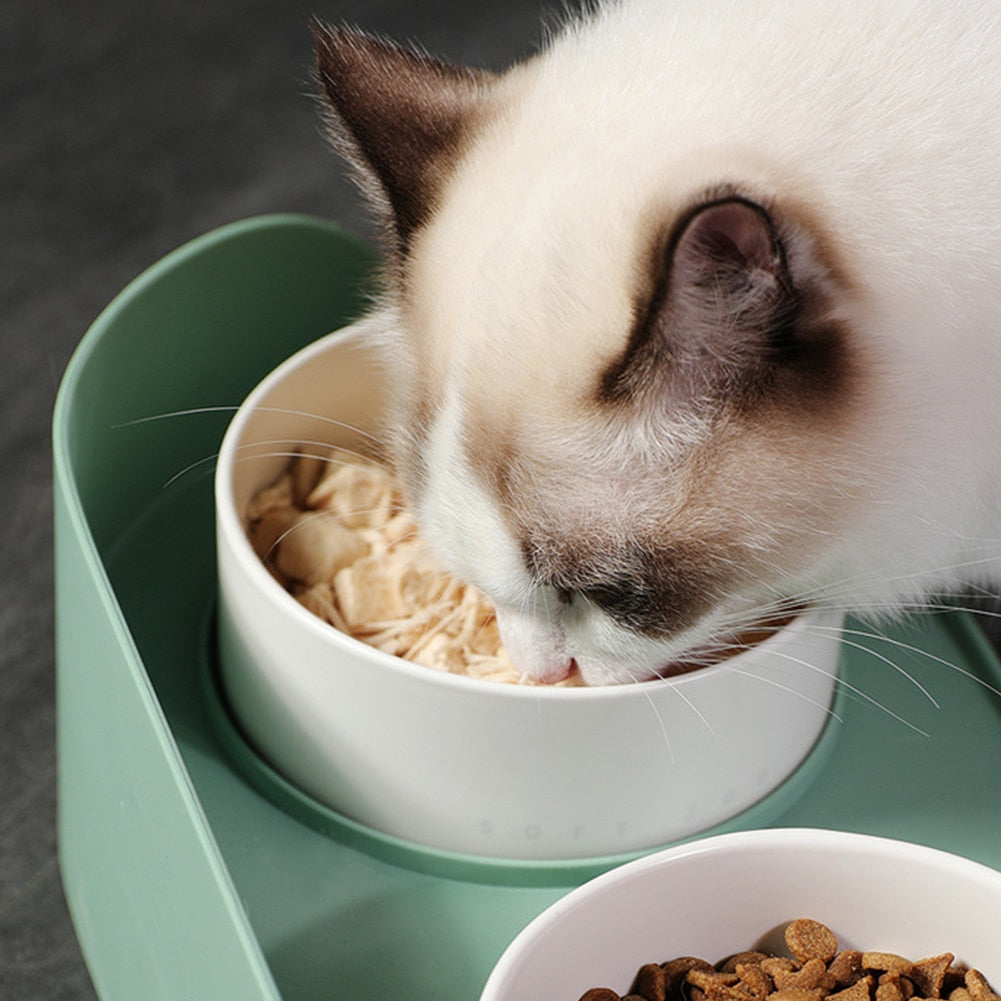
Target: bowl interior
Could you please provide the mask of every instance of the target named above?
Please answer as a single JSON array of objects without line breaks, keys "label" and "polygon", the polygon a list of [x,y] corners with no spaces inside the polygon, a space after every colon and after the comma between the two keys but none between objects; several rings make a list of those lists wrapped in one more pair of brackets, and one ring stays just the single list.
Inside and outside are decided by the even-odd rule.
[{"label": "bowl interior", "polygon": [[375,353],[365,344],[363,324],[337,337],[334,363],[330,364],[330,339],[322,339],[299,352],[262,382],[240,408],[227,433],[220,453],[218,481],[225,491],[225,502],[219,512],[242,531],[242,513],[257,490],[277,477],[296,451],[324,457],[335,445],[370,455],[381,447],[379,432],[386,406],[384,378]]},{"label": "bowl interior", "polygon": [[576,1001],[589,987],[606,986],[625,993],[638,966],[690,954],[712,962],[754,947],[778,951],[786,923],[805,916],[826,923],[838,936],[840,947],[894,952],[914,960],[952,951],[958,962],[975,966],[997,985],[1001,972],[997,946],[1001,919],[1001,873],[953,855],[893,840],[821,830],[765,830],[722,835],[649,856],[601,876],[564,897],[528,926],[500,959],[480,1001],[517,1001],[532,997]]}]

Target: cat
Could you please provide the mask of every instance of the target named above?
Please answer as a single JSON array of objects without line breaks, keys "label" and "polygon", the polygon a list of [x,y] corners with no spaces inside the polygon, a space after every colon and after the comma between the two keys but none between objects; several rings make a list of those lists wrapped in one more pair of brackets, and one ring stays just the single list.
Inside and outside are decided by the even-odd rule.
[{"label": "cat", "polygon": [[651,679],[756,619],[813,603],[882,616],[971,582],[1001,580],[1001,363],[1001,7],[993,2],[930,3],[912,0],[621,0],[570,17],[536,55],[500,74],[456,66],[350,28],[313,23],[319,83],[333,143],[348,159],[382,226],[387,260],[382,290],[368,322],[379,332],[395,390],[392,457],[441,562],[491,597],[511,659],[532,679],[553,683],[576,669],[588,685]]}]

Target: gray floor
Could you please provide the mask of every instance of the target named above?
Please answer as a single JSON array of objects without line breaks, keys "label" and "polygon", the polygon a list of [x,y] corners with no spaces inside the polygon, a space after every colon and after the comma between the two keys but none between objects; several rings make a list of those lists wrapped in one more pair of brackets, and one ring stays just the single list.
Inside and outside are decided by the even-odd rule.
[{"label": "gray floor", "polygon": [[498,68],[534,49],[541,37],[538,0],[470,3],[464,0],[328,0],[322,7],[275,0],[153,0],[129,5],[103,0],[60,4],[44,13],[36,0],[1,0],[0,5],[0,439],[0,852],[0,997],[9,1001],[95,998],[61,896],[56,857],[49,422],[56,389],[69,355],[94,316],[137,273],[183,241],[231,220],[270,211],[301,211],[335,219],[364,236],[368,231],[352,189],[338,177],[339,166],[320,140],[309,98],[307,14],[350,20],[399,38],[418,38],[431,50],[452,59]]},{"label": "gray floor", "polygon": [[340,178],[339,164],[320,139],[310,92],[308,15],[351,21],[398,38],[414,38],[444,57],[499,68],[533,50],[540,38],[540,3],[530,0],[470,4],[465,0],[330,0],[311,5],[295,0],[150,0],[134,5],[100,0],[40,6],[35,0],[1,0],[0,5],[0,592],[0,982],[0,997],[8,1001],[76,1001],[95,997],[66,912],[56,862],[49,419],[56,390],[69,355],[94,317],[132,277],[176,246],[220,224],[259,213],[297,210],[337,220],[363,236],[369,233],[352,188]]}]

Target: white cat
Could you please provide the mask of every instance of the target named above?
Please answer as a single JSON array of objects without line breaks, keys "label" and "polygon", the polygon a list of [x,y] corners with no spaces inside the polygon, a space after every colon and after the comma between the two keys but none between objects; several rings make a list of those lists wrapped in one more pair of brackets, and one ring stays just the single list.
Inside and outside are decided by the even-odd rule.
[{"label": "white cat", "polygon": [[576,666],[591,685],[647,678],[754,619],[811,601],[879,613],[1001,573],[1001,262],[1001,3],[898,0],[625,0],[573,21],[539,55],[499,76],[454,67],[348,29],[314,28],[334,140],[349,155],[386,226],[389,267],[377,317],[399,391],[394,417],[395,458],[427,534],[443,562],[493,598],[511,657],[531,677],[556,681]]}]

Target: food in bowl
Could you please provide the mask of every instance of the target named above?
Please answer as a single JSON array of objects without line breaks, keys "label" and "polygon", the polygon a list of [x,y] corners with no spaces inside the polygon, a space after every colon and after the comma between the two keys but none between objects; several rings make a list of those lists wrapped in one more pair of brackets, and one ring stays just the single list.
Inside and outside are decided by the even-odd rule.
[{"label": "food in bowl", "polygon": [[[279,477],[254,495],[245,514],[248,535],[254,550],[280,584],[310,611],[335,628],[379,650],[437,670],[501,683],[536,684],[514,666],[503,646],[493,606],[480,590],[443,570],[434,559],[392,473],[379,461],[336,447],[324,455],[297,453]],[[757,625],[689,664],[672,665],[671,675],[707,665],[758,643],[792,620],[786,615]],[[584,683],[575,670],[568,677],[546,687],[577,687]]]},{"label": "food in bowl", "polygon": [[[334,449],[326,456],[298,454],[278,479],[255,495],[246,514],[250,542],[275,577],[303,606],[334,627],[382,651],[431,668],[497,682],[526,682],[512,664],[501,642],[493,607],[481,592],[442,570],[431,555],[391,473],[381,464],[343,449]],[[582,683],[577,674],[559,683],[563,687]]]},{"label": "food in bowl", "polygon": [[839,949],[837,937],[825,924],[806,917],[789,922],[783,935],[788,952],[783,956],[752,948],[713,963],[697,957],[683,956],[665,962],[644,964],[638,969],[625,996],[608,987],[588,988],[578,1001],[793,1001],[909,1001],[913,998],[958,1001],[1001,1001],[982,972],[954,965],[955,955],[947,952],[914,961],[889,951]]},{"label": "food in bowl", "polygon": [[[924,981],[911,1000],[936,992],[935,959],[943,970],[937,996],[971,1001],[975,994],[993,1001],[1001,976],[998,930],[1001,926],[1001,871],[970,859],[916,843],[844,831],[782,827],[739,831],[701,838],[648,855],[603,873],[557,900],[521,930],[496,963],[479,1001],[523,1001],[527,998],[560,998],[575,1001],[592,988],[613,988],[626,997],[643,965],[676,957],[702,957],[720,967],[743,952],[742,964],[755,952],[784,957],[792,973],[802,977],[807,966],[827,974],[841,952],[871,965],[873,995],[861,993],[868,983],[838,1001],[901,1001],[890,984],[895,983],[907,1001],[906,970],[923,969]],[[774,982],[779,994],[770,1001],[822,1001],[818,986]],[[820,918],[832,935],[813,924],[794,923],[791,943],[783,940],[791,919],[802,915]],[[708,994],[698,1001],[755,1001],[745,990],[738,1000],[730,985],[719,999]],[[908,957],[931,957],[913,964]]]}]

